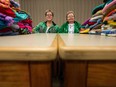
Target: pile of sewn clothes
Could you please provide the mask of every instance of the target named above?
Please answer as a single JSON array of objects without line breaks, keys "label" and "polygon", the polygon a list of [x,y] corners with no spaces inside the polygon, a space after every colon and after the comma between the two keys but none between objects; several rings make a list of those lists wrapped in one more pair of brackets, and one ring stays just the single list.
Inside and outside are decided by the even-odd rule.
[{"label": "pile of sewn clothes", "polygon": [[82,25],[82,31],[79,32],[81,33],[85,33],[96,34],[100,34],[100,35],[102,34],[107,35],[116,36],[116,0],[103,0],[104,3],[97,6],[92,10],[92,17],[86,20]]},{"label": "pile of sewn clothes", "polygon": [[0,36],[13,35],[29,34],[32,33],[32,21],[30,15],[26,13],[27,12],[21,10],[20,8],[20,4],[13,0],[0,0]]}]

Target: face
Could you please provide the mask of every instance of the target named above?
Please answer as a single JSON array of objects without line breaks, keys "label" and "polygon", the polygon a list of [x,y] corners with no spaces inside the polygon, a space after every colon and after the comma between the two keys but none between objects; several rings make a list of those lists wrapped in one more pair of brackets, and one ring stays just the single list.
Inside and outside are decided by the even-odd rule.
[{"label": "face", "polygon": [[67,15],[67,21],[70,23],[74,23],[74,15],[75,14],[71,13]]},{"label": "face", "polygon": [[53,16],[51,12],[47,12],[46,17],[47,22],[48,21],[52,21],[53,20]]}]

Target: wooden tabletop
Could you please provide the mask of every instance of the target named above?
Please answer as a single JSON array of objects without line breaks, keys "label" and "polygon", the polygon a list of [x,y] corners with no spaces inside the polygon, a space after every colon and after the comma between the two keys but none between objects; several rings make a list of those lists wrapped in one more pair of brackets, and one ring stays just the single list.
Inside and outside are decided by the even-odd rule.
[{"label": "wooden tabletop", "polygon": [[104,36],[97,35],[81,34],[60,34],[58,38],[59,42],[58,40],[59,44],[59,53],[62,59],[71,60],[115,60],[116,58],[116,37],[112,37]]},{"label": "wooden tabletop", "polygon": [[28,60],[36,61],[35,60],[41,61],[52,60],[56,58],[57,48],[57,38],[56,36],[58,35],[54,34],[38,34],[40,33],[36,34],[23,35],[11,36],[3,36],[5,37],[1,36],[0,39],[0,60],[25,60],[23,61]]}]

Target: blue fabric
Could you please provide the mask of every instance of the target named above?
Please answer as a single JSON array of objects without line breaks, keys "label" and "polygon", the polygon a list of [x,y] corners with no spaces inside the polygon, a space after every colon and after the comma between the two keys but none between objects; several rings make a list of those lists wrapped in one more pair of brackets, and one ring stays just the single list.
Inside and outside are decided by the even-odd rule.
[{"label": "blue fabric", "polygon": [[90,30],[92,29],[99,24],[103,23],[102,22],[102,19],[98,19],[96,23],[95,24],[90,26],[90,28],[89,26]]},{"label": "blue fabric", "polygon": [[9,31],[9,32],[0,33],[0,36],[9,36],[18,35],[20,33],[16,32]]},{"label": "blue fabric", "polygon": [[0,31],[3,27],[4,29],[7,25],[7,23],[6,25],[4,21],[0,20]]},{"label": "blue fabric", "polygon": [[15,12],[16,16],[16,18],[14,18],[15,23],[16,22],[20,22],[18,21],[24,20],[28,18],[28,14],[27,14],[24,12]]}]

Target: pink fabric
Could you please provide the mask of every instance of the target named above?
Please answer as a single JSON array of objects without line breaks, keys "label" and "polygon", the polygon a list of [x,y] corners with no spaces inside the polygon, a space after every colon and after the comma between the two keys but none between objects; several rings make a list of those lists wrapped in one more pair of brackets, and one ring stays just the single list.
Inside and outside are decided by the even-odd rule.
[{"label": "pink fabric", "polygon": [[112,2],[107,5],[107,6],[103,8],[102,12],[105,13],[107,9],[114,5],[116,5],[116,0],[113,0]]},{"label": "pink fabric", "polygon": [[20,26],[19,27],[24,29],[27,28],[31,33],[32,31],[32,27],[28,26],[29,25],[24,25],[24,24],[20,22],[16,23]]},{"label": "pink fabric", "polygon": [[0,0],[0,3],[2,3],[6,5],[10,5],[10,1],[8,0]]}]

